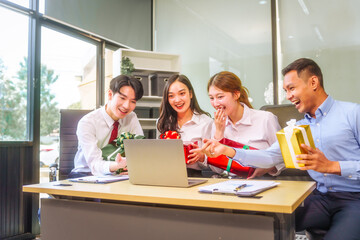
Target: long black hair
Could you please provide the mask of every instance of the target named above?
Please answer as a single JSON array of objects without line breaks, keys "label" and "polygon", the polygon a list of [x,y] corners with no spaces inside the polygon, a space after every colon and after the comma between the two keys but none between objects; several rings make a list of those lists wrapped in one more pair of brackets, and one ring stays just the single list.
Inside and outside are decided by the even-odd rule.
[{"label": "long black hair", "polygon": [[169,79],[166,84],[164,88],[163,94],[163,98],[160,107],[160,116],[157,124],[157,128],[161,134],[162,134],[169,130],[174,131],[179,131],[177,121],[177,112],[173,109],[169,103],[168,99],[169,89],[174,82],[178,81],[184,84],[189,90],[189,92],[192,96],[190,103],[190,107],[191,111],[195,114],[207,114],[210,118],[210,114],[202,110],[199,105],[195,95],[193,87],[189,79],[184,75],[173,74]]}]

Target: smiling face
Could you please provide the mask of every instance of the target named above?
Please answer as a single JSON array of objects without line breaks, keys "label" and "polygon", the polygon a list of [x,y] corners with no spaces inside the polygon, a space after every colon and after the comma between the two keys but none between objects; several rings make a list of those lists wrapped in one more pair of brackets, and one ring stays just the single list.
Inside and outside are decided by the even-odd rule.
[{"label": "smiling face", "polygon": [[170,85],[168,93],[168,101],[171,107],[179,114],[183,114],[189,111],[192,111],[190,107],[191,99],[192,97],[192,93],[191,93],[186,85],[178,81],[175,81]]},{"label": "smiling face", "polygon": [[318,100],[315,91],[318,86],[318,80],[316,76],[309,76],[308,77],[306,73],[302,73],[301,77],[298,76],[297,71],[293,70],[288,72],[284,77],[283,87],[286,93],[286,98],[294,104],[297,109],[300,113],[308,113],[312,116],[314,116],[315,112],[318,107]]},{"label": "smiling face", "polygon": [[132,87],[128,86],[124,86],[120,88],[119,92],[113,93],[110,89],[108,92],[108,98],[109,100],[106,106],[106,111],[112,119],[116,121],[123,118],[134,110],[136,106],[135,93],[134,89]]},{"label": "smiling face", "polygon": [[216,110],[222,108],[226,115],[230,116],[231,114],[235,112],[239,104],[238,100],[240,96],[240,93],[236,93],[226,92],[220,89],[213,85],[209,87],[209,96],[211,104]]}]

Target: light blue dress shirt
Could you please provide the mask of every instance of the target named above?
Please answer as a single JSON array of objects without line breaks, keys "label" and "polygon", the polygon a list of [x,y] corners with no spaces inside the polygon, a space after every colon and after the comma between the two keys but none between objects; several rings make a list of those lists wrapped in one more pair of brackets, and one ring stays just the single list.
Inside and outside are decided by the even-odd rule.
[{"label": "light blue dress shirt", "polygon": [[[322,151],[329,160],[334,161],[339,161],[341,169],[341,176],[333,174],[321,173],[312,170],[308,170],[309,175],[317,182],[317,189],[322,192],[360,192],[360,105],[355,103],[337,101],[329,96],[316,111],[315,114],[316,118],[312,118],[309,114],[305,114],[305,118],[297,122],[297,125],[310,125],[312,134],[316,147]],[[265,168],[271,167],[283,161],[278,141],[269,148],[265,150],[252,151],[239,149],[235,149],[236,153],[233,159],[245,166],[249,166]]]}]

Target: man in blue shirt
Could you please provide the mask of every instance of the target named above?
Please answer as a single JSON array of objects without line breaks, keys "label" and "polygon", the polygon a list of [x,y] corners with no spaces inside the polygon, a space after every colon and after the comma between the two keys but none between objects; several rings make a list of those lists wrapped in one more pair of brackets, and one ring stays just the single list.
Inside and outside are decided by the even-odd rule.
[{"label": "man in blue shirt", "polygon": [[[286,92],[286,98],[291,101],[300,112],[305,114],[304,119],[298,121],[296,125],[310,125],[316,148],[312,148],[303,144],[301,147],[307,150],[308,154],[301,154],[297,156],[298,162],[305,165],[300,170],[307,170],[309,174],[317,183],[317,189],[305,200],[304,205],[296,210],[296,230],[301,231],[305,229],[323,229],[327,231],[324,239],[360,239],[360,105],[355,103],[336,101],[325,92],[323,85],[323,79],[321,69],[313,60],[302,58],[295,61],[283,69],[284,80],[283,87]],[[278,141],[271,146],[267,150],[247,151],[240,149],[234,149],[220,144],[214,140],[208,140],[202,148],[207,155],[213,157],[224,154],[244,165],[265,168],[269,168],[283,161]]]}]

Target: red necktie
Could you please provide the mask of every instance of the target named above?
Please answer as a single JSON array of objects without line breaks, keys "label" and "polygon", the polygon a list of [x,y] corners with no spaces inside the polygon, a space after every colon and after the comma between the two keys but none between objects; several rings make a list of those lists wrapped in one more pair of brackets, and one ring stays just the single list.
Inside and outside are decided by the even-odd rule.
[{"label": "red necktie", "polygon": [[109,138],[109,143],[113,142],[113,139],[114,141],[117,137],[118,133],[118,128],[119,122],[117,121],[116,120],[113,124],[113,129],[111,133],[110,140]]}]

